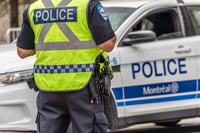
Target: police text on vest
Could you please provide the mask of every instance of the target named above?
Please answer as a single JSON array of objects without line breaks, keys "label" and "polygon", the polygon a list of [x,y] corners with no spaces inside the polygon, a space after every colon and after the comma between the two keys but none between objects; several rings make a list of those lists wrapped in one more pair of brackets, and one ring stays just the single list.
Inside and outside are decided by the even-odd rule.
[{"label": "police text on vest", "polygon": [[38,9],[34,10],[34,14],[33,18],[34,20],[34,24],[52,23],[59,22],[77,22],[77,7],[64,7],[60,8],[50,8]]}]

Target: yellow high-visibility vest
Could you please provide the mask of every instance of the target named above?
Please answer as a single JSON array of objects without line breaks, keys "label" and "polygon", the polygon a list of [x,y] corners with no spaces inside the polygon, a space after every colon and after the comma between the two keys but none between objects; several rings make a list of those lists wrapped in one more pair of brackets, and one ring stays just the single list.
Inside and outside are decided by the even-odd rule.
[{"label": "yellow high-visibility vest", "polygon": [[79,90],[85,87],[90,80],[94,69],[94,65],[96,58],[102,51],[102,50],[98,48],[93,38],[88,26],[87,17],[87,8],[89,0],[40,0],[30,5],[29,10],[29,17],[31,26],[35,35],[35,39],[36,59],[34,66],[34,76],[36,84],[40,90],[47,91],[74,91]]}]

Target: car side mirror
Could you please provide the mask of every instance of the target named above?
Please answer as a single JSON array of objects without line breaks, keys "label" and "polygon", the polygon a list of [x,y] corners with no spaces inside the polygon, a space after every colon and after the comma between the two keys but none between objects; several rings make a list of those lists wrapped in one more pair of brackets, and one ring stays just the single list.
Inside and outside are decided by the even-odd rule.
[{"label": "car side mirror", "polygon": [[153,31],[147,30],[143,30],[141,31],[129,32],[126,37],[126,38],[122,40],[122,45],[124,46],[128,46],[138,43],[148,42],[156,40],[156,35]]}]

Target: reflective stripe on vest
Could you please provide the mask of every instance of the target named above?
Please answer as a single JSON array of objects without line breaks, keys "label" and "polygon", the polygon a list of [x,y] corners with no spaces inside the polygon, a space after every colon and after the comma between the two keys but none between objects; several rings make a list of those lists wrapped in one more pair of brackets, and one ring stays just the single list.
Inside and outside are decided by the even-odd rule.
[{"label": "reflective stripe on vest", "polygon": [[45,74],[50,73],[69,73],[84,72],[92,72],[94,69],[94,64],[79,64],[75,65],[35,65],[34,68],[34,73],[47,73]]},{"label": "reflective stripe on vest", "polygon": [[[87,23],[87,19],[85,14],[81,15],[82,11],[86,11],[89,0],[81,0],[83,1],[75,0],[64,0],[60,3],[55,4],[58,0],[41,0],[36,3],[30,6],[29,15],[32,28],[35,34],[36,61],[34,68],[34,77],[37,85],[41,90],[48,91],[74,91],[79,90],[86,86],[90,79],[92,75],[94,68],[94,64],[96,57],[103,51],[98,48],[93,39]],[[48,20],[46,17],[40,18],[42,14],[52,13],[56,11],[58,12],[62,10],[75,8],[77,2],[78,2],[77,11],[77,22],[55,22],[54,23],[55,19]],[[52,36],[52,27],[55,32],[63,33],[60,41],[56,37]],[[76,30],[76,23],[80,25],[80,29]],[[51,29],[51,36],[47,36]],[[68,39],[63,41],[65,37]],[[33,14],[37,12],[39,14]]]}]

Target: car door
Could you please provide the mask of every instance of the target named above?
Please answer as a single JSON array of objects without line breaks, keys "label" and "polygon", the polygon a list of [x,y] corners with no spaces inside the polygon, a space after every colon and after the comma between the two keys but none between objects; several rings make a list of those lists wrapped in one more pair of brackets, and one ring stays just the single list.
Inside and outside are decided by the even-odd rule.
[{"label": "car door", "polygon": [[[191,115],[195,114],[196,105],[197,105],[196,101],[197,75],[196,48],[197,41],[192,38],[185,38],[184,32],[178,12],[177,8],[173,8],[169,9],[161,10],[151,12],[143,17],[140,21],[134,22],[129,31],[122,40],[119,46],[120,63],[121,76],[123,84],[124,100],[120,102],[125,108],[125,114],[127,118],[140,116],[137,121],[146,121],[158,119],[162,119],[161,115],[157,116],[157,118],[153,117],[146,117],[146,115],[164,114],[165,112],[190,111]],[[148,30],[155,32],[156,40],[148,42],[144,42],[140,40],[127,37],[127,35],[141,30]],[[133,35],[141,37],[142,34]],[[170,119],[170,116],[164,116]]]},{"label": "car door", "polygon": [[[200,103],[199,105],[200,97],[200,68],[199,70],[200,66],[200,44],[199,46],[200,42],[200,4],[195,3],[191,4],[193,3],[189,4],[187,4],[182,7],[183,12],[186,14],[188,14],[188,18],[186,24],[190,30],[189,32],[188,30],[188,38],[193,38],[193,40],[196,40],[197,50],[196,63],[197,61],[197,72],[198,88],[197,90],[198,92],[197,100],[198,104],[198,116],[200,113]],[[192,2],[191,0],[190,2]]]}]

